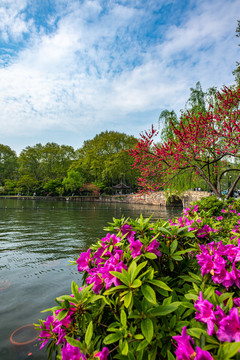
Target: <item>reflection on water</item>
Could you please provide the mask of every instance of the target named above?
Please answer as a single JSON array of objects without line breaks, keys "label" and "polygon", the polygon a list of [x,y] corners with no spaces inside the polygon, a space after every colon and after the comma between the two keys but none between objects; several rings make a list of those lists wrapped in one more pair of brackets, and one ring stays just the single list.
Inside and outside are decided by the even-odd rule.
[{"label": "reflection on water", "polygon": [[72,279],[80,284],[81,278],[76,266],[69,266],[69,260],[74,260],[81,251],[85,251],[91,244],[106,234],[102,229],[114,218],[129,217],[138,218],[141,213],[146,217],[152,216],[153,221],[160,217],[166,219],[179,215],[181,210],[171,210],[161,209],[155,206],[120,204],[58,202],[31,200],[5,200],[0,198],[0,297],[1,301],[0,316],[0,359],[7,360],[46,359],[46,354],[40,350],[37,342],[25,345],[17,346],[10,342],[11,334],[20,327],[32,323],[37,323],[38,319],[48,315],[40,314],[41,310],[55,305],[54,298],[60,295],[70,293]]}]

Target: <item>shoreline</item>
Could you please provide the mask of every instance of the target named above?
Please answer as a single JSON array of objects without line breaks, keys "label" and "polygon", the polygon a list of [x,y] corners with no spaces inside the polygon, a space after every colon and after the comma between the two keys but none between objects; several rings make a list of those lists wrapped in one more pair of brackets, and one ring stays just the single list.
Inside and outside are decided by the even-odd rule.
[{"label": "shoreline", "polygon": [[180,196],[170,196],[166,200],[166,194],[162,191],[149,194],[130,194],[122,195],[88,196],[24,196],[12,195],[4,196],[0,196],[0,199],[31,200],[54,201],[59,201],[82,202],[92,202],[115,203],[123,203],[155,206],[163,208],[171,208],[175,207],[180,208],[185,208],[189,206],[192,202],[199,200],[203,197],[206,197],[211,195],[210,193],[203,191],[187,191]]}]

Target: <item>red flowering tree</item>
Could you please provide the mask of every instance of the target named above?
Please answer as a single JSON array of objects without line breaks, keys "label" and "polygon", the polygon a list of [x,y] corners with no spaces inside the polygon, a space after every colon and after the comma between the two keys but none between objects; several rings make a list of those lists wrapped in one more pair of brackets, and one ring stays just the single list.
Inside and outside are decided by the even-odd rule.
[{"label": "red flowering tree", "polygon": [[[237,175],[230,188],[226,197],[228,198],[232,192],[240,178],[240,168],[234,164],[234,159],[240,158],[240,112],[239,108],[240,98],[240,88],[232,89],[225,87],[222,91],[217,94],[217,102],[214,107],[210,105],[209,110],[205,112],[199,112],[197,115],[193,112],[188,112],[181,117],[179,124],[171,123],[172,129],[174,135],[165,142],[160,144],[154,143],[154,139],[158,132],[152,127],[151,131],[141,134],[141,138],[133,149],[130,150],[130,154],[135,160],[133,167],[140,170],[141,176],[138,180],[140,185],[144,191],[150,190],[154,191],[168,185],[177,177],[188,174],[189,177],[193,175],[201,178],[205,181],[216,196],[221,199],[221,180],[224,174],[229,172],[238,171]],[[226,166],[231,163],[231,167]]]}]

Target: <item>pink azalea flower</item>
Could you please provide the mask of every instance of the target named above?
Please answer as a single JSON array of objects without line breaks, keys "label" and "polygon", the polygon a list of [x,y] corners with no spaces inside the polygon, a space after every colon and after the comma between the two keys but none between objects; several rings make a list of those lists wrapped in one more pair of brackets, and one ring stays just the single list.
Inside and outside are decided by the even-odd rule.
[{"label": "pink azalea flower", "polygon": [[100,360],[107,360],[109,353],[109,349],[106,347],[104,347],[103,350],[95,354],[94,357],[98,357],[99,359]]},{"label": "pink azalea flower", "polygon": [[129,239],[134,239],[134,235],[137,233],[132,229],[131,225],[125,224],[121,227],[122,236],[123,235],[127,234],[126,235],[126,237],[129,241]]},{"label": "pink azalea flower", "polygon": [[89,263],[91,259],[90,256],[90,249],[88,249],[87,252],[85,252],[81,253],[80,257],[77,259],[78,269],[79,272],[84,271],[89,271]]},{"label": "pink azalea flower", "polygon": [[94,283],[93,288],[94,293],[99,294],[100,290],[102,289],[103,283],[103,279],[97,274],[93,275],[95,276],[89,276],[87,279],[86,277],[86,281],[89,285],[90,284]]},{"label": "pink azalea flower", "polygon": [[222,283],[223,285],[224,286],[225,286],[227,290],[234,284],[234,280],[230,273],[227,270],[225,276],[225,277]]},{"label": "pink azalea flower", "polygon": [[216,319],[216,317],[213,310],[213,304],[211,304],[207,299],[203,300],[202,293],[200,291],[199,298],[195,303],[194,306],[199,313],[196,313],[195,318],[195,319],[199,321],[207,324],[207,331],[209,335],[213,335],[215,332],[214,326]]},{"label": "pink azalea flower", "polygon": [[233,262],[232,268],[231,275],[234,281],[234,282],[239,289],[240,287],[240,272],[237,268],[236,270],[235,262]]},{"label": "pink azalea flower", "polygon": [[191,337],[187,335],[186,326],[182,328],[182,334],[180,335],[173,336],[173,338],[177,343],[177,350],[175,351],[176,357],[177,355],[177,360],[190,360],[196,354],[194,350],[191,345],[191,343],[193,344],[194,342]]},{"label": "pink azalea flower", "polygon": [[232,342],[232,341],[239,342],[240,340],[240,329],[239,312],[237,308],[233,307],[230,311],[228,316],[225,316],[219,323],[219,328],[217,332],[217,337],[218,335],[219,340],[225,342],[225,341]]},{"label": "pink azalea flower", "polygon": [[213,269],[214,265],[213,259],[213,255],[211,255],[207,252],[202,252],[201,254],[197,255],[196,256],[198,263],[201,267],[201,275],[203,276],[208,273]]},{"label": "pink azalea flower", "polygon": [[62,359],[63,360],[87,360],[84,354],[81,353],[79,348],[73,346],[68,343],[66,343],[63,347],[61,351]]},{"label": "pink azalea flower", "polygon": [[216,308],[215,313],[216,319],[215,323],[219,328],[219,325],[220,321],[226,317],[226,316],[225,312],[221,309],[219,305],[217,305]]},{"label": "pink azalea flower", "polygon": [[207,351],[202,350],[201,348],[197,346],[196,349],[196,358],[195,356],[194,360],[213,360],[213,359],[210,353]]},{"label": "pink azalea flower", "polygon": [[141,255],[141,251],[142,247],[144,248],[143,244],[139,241],[141,240],[135,240],[137,241],[132,240],[130,243],[130,248],[133,259],[134,258],[140,255]]},{"label": "pink azalea flower", "polygon": [[42,341],[45,337],[45,339],[41,345],[40,348],[41,349],[46,345],[48,341],[52,336],[52,329],[53,329],[55,325],[54,326],[55,318],[52,316],[48,316],[46,320],[47,321],[44,321],[45,328],[44,329],[41,325],[40,327],[42,330],[39,336],[39,341]]},{"label": "pink azalea flower", "polygon": [[157,239],[154,239],[149,245],[147,248],[147,251],[153,253],[158,256],[161,256],[161,252],[158,250],[157,249],[160,245],[160,243],[155,240]]}]

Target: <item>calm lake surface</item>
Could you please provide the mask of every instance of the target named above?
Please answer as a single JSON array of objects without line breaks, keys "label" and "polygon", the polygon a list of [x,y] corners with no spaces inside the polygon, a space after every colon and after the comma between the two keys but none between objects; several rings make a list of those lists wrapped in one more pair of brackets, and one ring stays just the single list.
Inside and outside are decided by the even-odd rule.
[{"label": "calm lake surface", "polygon": [[23,326],[34,323],[38,323],[38,319],[47,317],[50,313],[40,313],[44,309],[55,306],[54,298],[64,294],[71,294],[71,284],[72,280],[80,284],[82,275],[77,272],[77,266],[69,266],[69,261],[75,259],[82,251],[86,251],[88,247],[98,239],[107,234],[103,229],[113,218],[129,217],[138,218],[141,213],[147,218],[153,213],[153,221],[159,218],[169,219],[180,214],[181,210],[177,209],[167,210],[151,206],[122,204],[59,202],[48,201],[11,199],[7,200],[0,198],[0,300],[1,304],[0,311],[0,360],[46,360],[47,356],[43,350],[39,351],[39,342],[35,341],[25,345],[14,345],[10,340],[11,334],[13,342],[21,343],[32,340],[38,333],[30,326],[12,333]]}]

